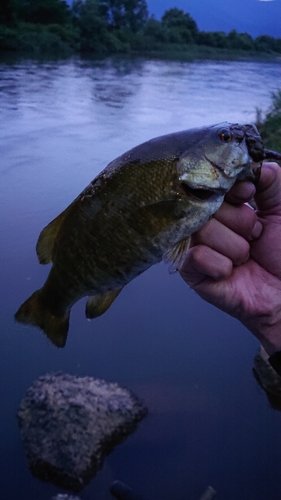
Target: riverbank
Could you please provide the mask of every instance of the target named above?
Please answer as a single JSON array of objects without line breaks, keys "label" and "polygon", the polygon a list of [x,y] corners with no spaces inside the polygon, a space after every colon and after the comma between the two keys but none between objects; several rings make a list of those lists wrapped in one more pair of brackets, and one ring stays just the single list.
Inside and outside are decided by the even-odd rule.
[{"label": "riverbank", "polygon": [[[0,25],[0,59],[12,55],[29,58],[67,58],[74,55],[92,58],[100,58],[119,55],[119,56],[144,57],[148,59],[155,59],[181,61],[210,60],[227,60],[231,61],[248,60],[281,60],[281,52],[266,44],[262,45],[254,40],[250,46],[232,46],[228,43],[217,45],[204,43],[199,38],[199,43],[192,43],[160,42],[145,33],[140,32],[134,34],[120,30],[113,33],[107,33],[103,40],[98,40],[91,44],[86,44],[81,41],[81,34],[78,29],[71,25],[60,25],[56,24],[46,25],[31,23],[21,23],[13,27]],[[227,39],[227,35],[221,34]],[[213,35],[217,33],[208,33]]]},{"label": "riverbank", "polygon": [[135,51],[131,53],[132,55],[145,57],[147,59],[155,59],[171,61],[187,61],[206,60],[243,61],[260,61],[281,62],[281,54],[274,52],[257,52],[253,50],[249,51],[223,48],[217,48],[201,45],[194,45],[196,44],[183,47],[181,47],[170,45],[161,50],[141,51]]},{"label": "riverbank", "polygon": [[119,59],[132,59],[143,58],[149,60],[188,62],[209,60],[218,61],[249,61],[281,63],[281,54],[274,52],[262,52],[227,49],[193,45],[177,47],[172,44],[161,49],[143,50],[127,50],[123,52],[89,52],[81,52],[76,50],[67,44],[57,40],[55,36],[46,35],[41,40],[41,35],[35,32],[31,37],[21,39],[21,49],[0,50],[0,62],[14,61],[19,59],[52,61],[57,60],[64,60],[75,57],[88,60],[102,60],[109,57]]}]

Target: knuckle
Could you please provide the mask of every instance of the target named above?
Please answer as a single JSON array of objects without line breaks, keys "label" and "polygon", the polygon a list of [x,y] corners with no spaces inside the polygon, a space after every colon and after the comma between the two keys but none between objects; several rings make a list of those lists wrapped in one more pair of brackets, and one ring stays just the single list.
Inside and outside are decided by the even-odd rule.
[{"label": "knuckle", "polygon": [[206,257],[206,247],[203,245],[198,245],[194,247],[193,250],[191,257],[194,262],[199,262],[205,259]]}]

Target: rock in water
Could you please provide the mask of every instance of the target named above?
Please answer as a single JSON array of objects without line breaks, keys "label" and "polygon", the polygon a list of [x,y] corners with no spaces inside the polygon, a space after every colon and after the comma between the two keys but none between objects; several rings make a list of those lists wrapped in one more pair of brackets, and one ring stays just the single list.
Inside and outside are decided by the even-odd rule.
[{"label": "rock in water", "polygon": [[272,408],[281,411],[281,378],[275,371],[268,361],[268,355],[262,346],[261,347],[259,353],[255,356],[254,361],[254,365],[253,372],[255,377],[259,384],[265,391],[269,402]]},{"label": "rock in water", "polygon": [[75,492],[81,490],[95,475],[102,465],[104,457],[119,443],[135,430],[138,422],[147,414],[147,410],[137,397],[129,391],[115,383],[110,383],[89,377],[78,377],[67,374],[55,373],[39,377],[28,390],[20,405],[18,412],[18,422],[29,468],[34,476]]},{"label": "rock in water", "polygon": [[82,500],[79,497],[71,495],[65,494],[57,494],[57,495],[51,498],[51,500]]},{"label": "rock in water", "polygon": [[134,493],[132,489],[120,481],[117,480],[111,485],[110,492],[113,495],[116,500],[144,500],[143,498],[138,495]]}]

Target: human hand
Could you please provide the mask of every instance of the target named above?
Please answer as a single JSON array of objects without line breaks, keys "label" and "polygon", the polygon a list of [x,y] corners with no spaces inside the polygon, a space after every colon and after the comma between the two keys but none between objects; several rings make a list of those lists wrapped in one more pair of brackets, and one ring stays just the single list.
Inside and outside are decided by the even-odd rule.
[{"label": "human hand", "polygon": [[212,219],[199,231],[192,236],[191,245],[180,271],[181,276],[202,298],[238,319],[258,338],[269,355],[281,349],[281,170],[277,163],[264,163],[261,172],[261,176],[256,189],[255,200],[258,208],[256,212],[244,203],[251,199],[255,191],[254,186],[249,182],[237,183],[228,194],[224,203]]}]

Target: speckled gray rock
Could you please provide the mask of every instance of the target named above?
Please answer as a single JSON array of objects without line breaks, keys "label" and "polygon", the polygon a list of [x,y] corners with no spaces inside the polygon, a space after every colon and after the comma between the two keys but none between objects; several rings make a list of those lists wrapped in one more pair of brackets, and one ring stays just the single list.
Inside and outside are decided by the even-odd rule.
[{"label": "speckled gray rock", "polygon": [[49,500],[82,500],[79,497],[71,495],[65,494],[58,494],[56,495]]},{"label": "speckled gray rock", "polygon": [[18,412],[18,421],[21,435],[29,468],[34,475],[42,480],[51,482],[61,487],[75,492],[81,490],[95,475],[101,467],[105,455],[110,452],[115,445],[119,443],[135,429],[138,422],[146,415],[147,410],[139,400],[131,392],[115,383],[110,383],[89,377],[76,377],[68,374],[56,373],[39,377],[28,390],[20,405]]}]

